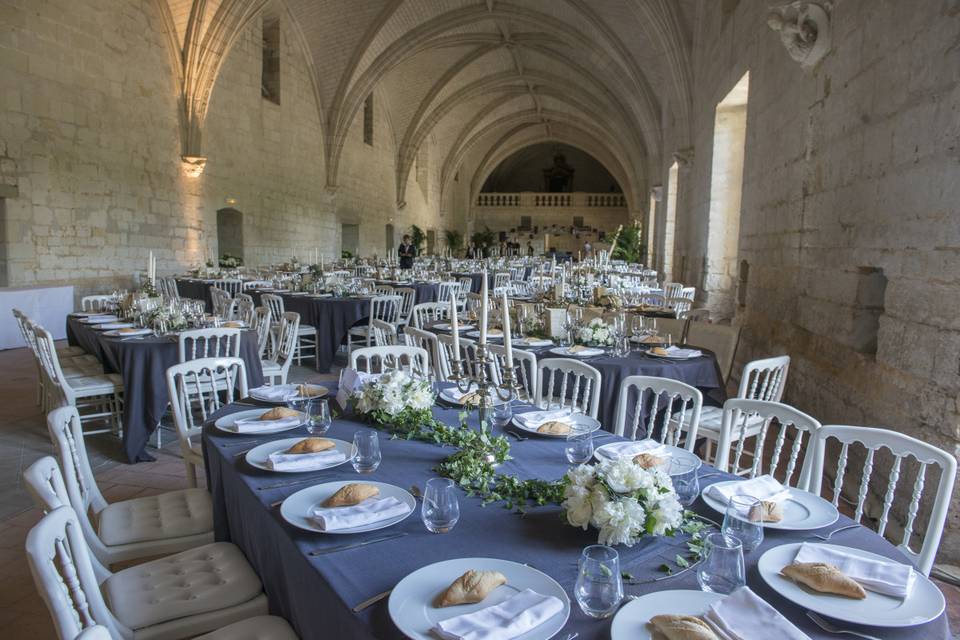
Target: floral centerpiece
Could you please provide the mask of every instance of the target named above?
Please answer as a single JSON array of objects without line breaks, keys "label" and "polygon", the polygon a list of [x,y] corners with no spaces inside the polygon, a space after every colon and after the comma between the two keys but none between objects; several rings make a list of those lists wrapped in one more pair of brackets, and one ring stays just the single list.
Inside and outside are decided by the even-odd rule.
[{"label": "floral centerpiece", "polygon": [[180,331],[188,328],[188,320],[183,310],[178,306],[172,306],[160,305],[146,313],[144,320],[147,326],[164,333],[170,331]]},{"label": "floral centerpiece", "polygon": [[608,346],[614,344],[615,339],[612,327],[602,320],[602,318],[594,318],[585,326],[579,329],[577,336],[577,342],[590,346]]},{"label": "floral centerpiece", "polygon": [[417,422],[425,422],[431,418],[431,411],[435,398],[431,385],[428,381],[415,378],[403,370],[397,369],[385,373],[374,379],[367,381],[352,393],[356,412],[364,416],[379,425],[396,424],[411,424]]},{"label": "floral centerpiece", "polygon": [[226,253],[219,258],[219,266],[222,268],[235,269],[243,265],[243,258]]},{"label": "floral centerpiece", "polygon": [[684,510],[678,500],[669,475],[658,469],[645,469],[638,465],[629,457],[622,457],[616,460],[605,460],[594,466],[582,465],[569,470],[564,478],[565,485],[562,505],[567,522],[571,525],[586,530],[589,525],[599,529],[598,543],[603,544],[632,546],[645,536],[673,535],[684,523]]}]

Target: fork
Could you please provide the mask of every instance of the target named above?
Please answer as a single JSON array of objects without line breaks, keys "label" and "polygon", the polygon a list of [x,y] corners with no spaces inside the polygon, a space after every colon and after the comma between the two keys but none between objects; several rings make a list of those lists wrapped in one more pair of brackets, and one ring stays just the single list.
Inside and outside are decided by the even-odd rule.
[{"label": "fork", "polygon": [[828,541],[835,534],[844,531],[861,527],[859,524],[852,524],[854,525],[849,525],[836,529],[825,536],[824,535],[814,534],[808,537],[818,538],[823,541]]},{"label": "fork", "polygon": [[528,438],[519,434],[512,430],[504,429],[504,433],[512,437],[519,442],[526,441]]},{"label": "fork", "polygon": [[820,628],[828,632],[836,634],[846,634],[865,639],[866,640],[880,640],[879,638],[867,634],[840,628],[828,622],[821,616],[809,610],[806,615]]}]

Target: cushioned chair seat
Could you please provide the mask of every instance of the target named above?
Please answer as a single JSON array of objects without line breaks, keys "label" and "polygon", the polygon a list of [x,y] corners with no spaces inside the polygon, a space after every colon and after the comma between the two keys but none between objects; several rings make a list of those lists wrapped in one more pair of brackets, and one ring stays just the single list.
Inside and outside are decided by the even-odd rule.
[{"label": "cushioned chair seat", "polygon": [[359,326],[353,327],[349,329],[349,334],[357,336],[367,336],[368,331],[369,327],[368,325]]},{"label": "cushioned chair seat", "polygon": [[70,379],[69,383],[75,392],[85,395],[92,395],[111,394],[118,390],[122,389],[122,378],[117,374],[102,374],[98,375],[83,376]]},{"label": "cushioned chair seat", "polygon": [[297,336],[313,336],[316,334],[316,330],[314,326],[307,324],[300,324],[298,329]]},{"label": "cushioned chair seat", "polygon": [[[718,442],[722,425],[722,419],[723,413],[722,408],[710,406],[711,407],[704,406],[701,411],[700,420],[698,428],[698,437],[704,437]],[[746,433],[748,437],[755,435],[764,422],[763,418],[754,415],[747,418],[747,429]],[[742,423],[742,417],[741,422],[735,425],[736,437],[739,433],[738,429]],[[679,418],[679,412],[672,415],[675,420]]]},{"label": "cushioned chair seat", "polygon": [[288,623],[282,618],[275,616],[259,616],[229,625],[211,633],[201,636],[195,640],[298,640],[296,635]]},{"label": "cushioned chair seat", "polygon": [[[261,596],[261,582],[237,546],[229,543],[214,543],[123,570],[112,575],[103,583],[102,588],[110,609],[121,623],[133,629],[140,629],[170,621],[213,612],[243,605]],[[218,624],[200,632],[222,626]]]},{"label": "cushioned chair seat", "polygon": [[261,365],[264,376],[277,375],[282,375],[282,367],[278,364],[272,361],[268,360],[262,360]]},{"label": "cushioned chair seat", "polygon": [[110,504],[99,515],[99,537],[108,546],[199,535],[213,530],[212,503],[209,493],[203,489],[187,489],[148,497],[138,498]]}]

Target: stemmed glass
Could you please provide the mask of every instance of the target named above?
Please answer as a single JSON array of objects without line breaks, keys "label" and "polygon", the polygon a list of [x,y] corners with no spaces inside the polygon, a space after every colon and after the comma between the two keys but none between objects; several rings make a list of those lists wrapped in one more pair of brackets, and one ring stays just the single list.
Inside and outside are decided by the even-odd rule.
[{"label": "stemmed glass", "polygon": [[354,468],[358,473],[365,474],[373,473],[378,467],[382,459],[377,431],[358,431],[354,434],[353,441],[352,457],[351,461]]},{"label": "stemmed glass", "polygon": [[600,619],[608,617],[614,613],[623,597],[623,584],[620,570],[618,553],[613,548],[603,545],[591,545],[584,549],[578,564],[578,574],[575,585],[575,597],[582,611],[589,616]]},{"label": "stemmed glass", "polygon": [[421,512],[421,517],[426,529],[432,533],[448,533],[458,522],[460,513],[455,483],[451,479],[445,478],[432,478],[427,481],[423,496]]},{"label": "stemmed glass", "polygon": [[762,543],[764,536],[764,522],[761,501],[751,496],[733,496],[727,506],[721,530],[725,534],[739,540],[745,552],[753,551]]}]

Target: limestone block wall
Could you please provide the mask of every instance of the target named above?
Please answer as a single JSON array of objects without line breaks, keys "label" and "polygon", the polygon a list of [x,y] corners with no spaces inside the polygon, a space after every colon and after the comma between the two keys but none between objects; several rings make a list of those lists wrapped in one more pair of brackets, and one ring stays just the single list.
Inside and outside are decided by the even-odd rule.
[{"label": "limestone block wall", "polygon": [[[960,324],[954,311],[960,298],[960,171],[956,159],[960,97],[958,78],[960,22],[956,18],[956,3],[846,0],[833,3],[833,49],[816,70],[804,74],[766,24],[766,4],[744,1],[724,22],[719,3],[703,3],[694,51],[695,86],[693,136],[695,156],[679,211],[677,250],[687,261],[683,279],[701,285],[712,276],[706,258],[715,107],[745,72],[750,76],[738,259],[749,264],[749,277],[734,319],[745,327],[738,361],[785,352],[794,358],[784,399],[826,423],[887,426],[957,453],[960,435]],[[957,492],[941,550],[941,560],[960,557],[960,492]],[[876,326],[875,352],[863,334]],[[730,304],[730,294],[726,292],[706,304]]]}]

